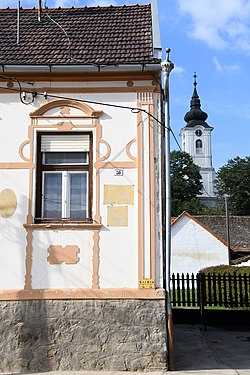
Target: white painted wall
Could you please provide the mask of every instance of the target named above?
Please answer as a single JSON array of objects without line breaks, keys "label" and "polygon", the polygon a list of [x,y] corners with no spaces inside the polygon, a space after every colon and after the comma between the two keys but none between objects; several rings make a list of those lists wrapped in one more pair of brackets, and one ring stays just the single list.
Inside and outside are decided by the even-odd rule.
[{"label": "white painted wall", "polygon": [[[120,177],[114,176],[114,169],[101,170],[100,177],[100,211],[103,227],[100,233],[100,252],[99,256],[100,288],[138,288],[138,194],[137,169],[124,169],[124,175]],[[32,288],[37,289],[62,288],[92,288],[93,232],[87,231],[33,230],[32,279]],[[26,221],[28,202],[28,190],[29,178],[27,170],[4,170],[0,168],[0,192],[4,189],[9,188],[13,190],[17,197],[17,210],[10,218],[6,219],[0,216],[0,290],[11,289],[23,289],[25,272],[26,240],[27,233],[23,226]],[[20,103],[18,94],[1,94],[0,113],[1,136],[0,141],[0,163],[13,162],[24,162],[19,156],[18,151],[20,144],[28,138],[28,128],[30,121],[29,113],[47,102],[42,98],[37,98],[32,105],[27,106]],[[100,118],[102,129],[102,138],[111,145],[111,154],[108,161],[131,161],[126,154],[126,146],[128,142],[137,137],[137,115],[128,110],[97,105],[91,105],[94,109],[105,111]],[[107,205],[103,205],[103,190],[105,184],[134,185],[135,200],[134,205],[128,206],[129,218],[129,227],[107,227]],[[79,263],[72,265],[51,265],[47,262],[48,246],[53,245],[76,245],[80,248]],[[136,93],[112,94],[105,94],[70,94],[71,97],[115,104],[125,106],[136,106]],[[162,270],[160,250],[160,246],[156,255],[158,262],[158,270]],[[133,145],[131,149],[134,155],[137,156],[137,146]],[[61,85],[65,87],[64,83],[56,83],[57,87]],[[29,151],[27,146],[25,152],[27,157]],[[34,201],[31,207],[34,213]],[[149,204],[148,197],[144,203]],[[103,153],[107,152],[104,145]],[[95,206],[95,197],[92,202]],[[36,83],[37,89],[40,84]],[[159,281],[160,276],[156,274]]]},{"label": "white painted wall", "polygon": [[[92,288],[92,259],[93,235],[91,231],[60,231],[50,230],[40,231],[33,231],[33,245],[32,268],[32,289],[65,288]],[[51,244],[65,246],[70,244],[78,246],[80,250],[78,254],[79,260],[78,264],[66,264],[62,263],[57,265],[48,263],[47,258],[49,254],[47,250]]]},{"label": "white painted wall", "polygon": [[[111,169],[101,170],[100,179],[101,190],[100,194],[101,208],[100,206],[101,221],[103,225],[100,235],[100,287],[107,288],[123,288],[121,287],[137,288],[138,284],[138,217],[137,206],[138,208],[137,170],[133,169],[124,169],[124,176],[114,176],[114,171]],[[109,205],[103,204],[104,185],[134,185],[135,199],[135,205],[128,205],[128,227],[107,227],[107,208]]]},{"label": "white painted wall", "polygon": [[28,172],[19,170],[3,171],[0,171],[0,192],[7,188],[11,189],[15,192],[17,200],[17,208],[14,214],[10,218],[5,218],[0,215],[0,289],[22,289],[24,284],[25,268],[26,236],[26,232],[22,224],[24,223],[26,219],[28,202],[27,198],[28,180]]},{"label": "white painted wall", "polygon": [[176,221],[172,226],[171,242],[172,250],[171,269],[171,273],[198,273],[202,268],[224,264],[229,264],[227,247],[213,235],[193,220],[185,215],[184,215]]}]

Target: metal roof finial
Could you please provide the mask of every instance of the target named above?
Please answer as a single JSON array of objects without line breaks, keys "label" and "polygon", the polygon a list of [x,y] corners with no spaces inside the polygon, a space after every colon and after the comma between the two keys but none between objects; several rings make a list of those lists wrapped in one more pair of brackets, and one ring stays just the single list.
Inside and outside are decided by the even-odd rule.
[{"label": "metal roof finial", "polygon": [[197,79],[196,81],[197,75],[195,71],[194,73],[194,77],[193,75],[194,79],[194,85],[196,88],[197,83]]}]

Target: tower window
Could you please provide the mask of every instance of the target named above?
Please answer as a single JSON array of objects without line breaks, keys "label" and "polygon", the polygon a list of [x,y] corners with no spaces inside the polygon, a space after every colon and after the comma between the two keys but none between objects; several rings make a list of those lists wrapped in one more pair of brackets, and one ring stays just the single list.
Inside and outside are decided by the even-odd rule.
[{"label": "tower window", "polygon": [[202,144],[202,140],[198,139],[197,139],[195,143],[196,147],[196,152],[198,153],[202,153],[202,149],[203,145]]}]

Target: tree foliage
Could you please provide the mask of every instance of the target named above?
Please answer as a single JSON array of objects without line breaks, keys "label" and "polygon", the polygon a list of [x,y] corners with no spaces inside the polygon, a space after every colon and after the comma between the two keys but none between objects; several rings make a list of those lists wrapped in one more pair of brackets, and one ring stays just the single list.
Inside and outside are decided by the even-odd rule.
[{"label": "tree foliage", "polygon": [[223,195],[227,194],[229,197],[229,205],[230,213],[237,215],[250,215],[250,156],[244,158],[236,157],[228,161],[227,164],[220,168],[217,174],[217,181],[216,185],[219,195]]},{"label": "tree foliage", "polygon": [[199,212],[201,205],[199,198],[196,196],[201,194],[202,185],[200,172],[200,168],[193,162],[192,157],[188,153],[180,151],[172,151],[170,155],[170,165],[171,173],[170,171],[171,183],[171,215],[176,216],[180,215],[183,211],[187,211],[191,214],[195,214]]}]

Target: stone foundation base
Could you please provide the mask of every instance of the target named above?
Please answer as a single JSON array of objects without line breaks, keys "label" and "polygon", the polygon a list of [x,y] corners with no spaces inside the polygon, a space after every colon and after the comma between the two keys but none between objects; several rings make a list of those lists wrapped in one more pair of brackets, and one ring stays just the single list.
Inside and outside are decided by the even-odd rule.
[{"label": "stone foundation base", "polygon": [[89,300],[37,300],[35,301],[0,301],[0,371],[5,372],[38,371],[68,371],[91,370],[121,371],[125,370],[136,371],[167,370],[165,300],[115,300],[111,301]]}]

